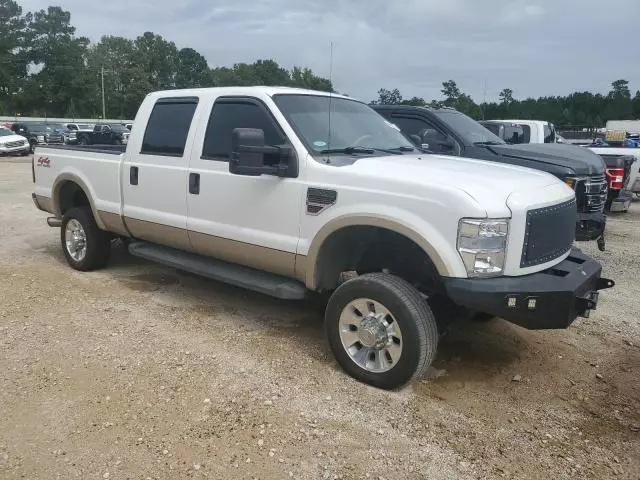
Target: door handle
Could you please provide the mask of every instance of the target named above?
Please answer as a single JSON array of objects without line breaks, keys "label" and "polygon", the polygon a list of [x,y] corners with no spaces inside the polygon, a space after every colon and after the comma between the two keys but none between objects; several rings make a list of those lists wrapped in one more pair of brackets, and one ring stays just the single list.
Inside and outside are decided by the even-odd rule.
[{"label": "door handle", "polygon": [[196,173],[190,173],[189,178],[189,193],[196,195],[198,195],[200,191],[200,174]]},{"label": "door handle", "polygon": [[138,185],[138,167],[136,166],[131,166],[130,169],[130,184],[133,185]]}]

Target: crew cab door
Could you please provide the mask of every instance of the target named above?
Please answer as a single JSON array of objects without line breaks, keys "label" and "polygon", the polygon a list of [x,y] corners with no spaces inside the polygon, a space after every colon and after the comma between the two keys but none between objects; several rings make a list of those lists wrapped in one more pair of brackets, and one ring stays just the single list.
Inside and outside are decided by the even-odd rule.
[{"label": "crew cab door", "polygon": [[[236,128],[258,128],[264,130],[266,145],[289,145],[289,140],[276,120],[262,101],[252,97],[219,97],[202,113],[208,115],[208,121],[201,121],[189,166],[189,191],[187,196],[189,237],[195,251],[201,254],[286,276],[294,277],[296,251],[299,238],[299,226],[302,206],[303,186],[298,178],[282,178],[270,175],[254,176],[235,175],[229,172],[232,132]],[[297,161],[295,154],[290,161]]]},{"label": "crew cab door", "polygon": [[132,137],[132,143],[128,146],[122,166],[121,177],[123,196],[123,215],[126,226],[134,237],[140,239],[185,250],[192,250],[186,229],[187,221],[187,205],[186,200],[188,155],[195,131],[191,126],[198,103],[198,98],[190,97],[160,98],[154,105],[149,107],[147,127],[143,135]]}]

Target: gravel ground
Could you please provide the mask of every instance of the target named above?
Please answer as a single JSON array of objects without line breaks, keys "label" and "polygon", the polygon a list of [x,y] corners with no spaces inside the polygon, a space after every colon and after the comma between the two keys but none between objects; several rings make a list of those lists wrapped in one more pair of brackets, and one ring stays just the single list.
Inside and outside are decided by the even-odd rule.
[{"label": "gravel ground", "polygon": [[565,331],[529,332],[500,320],[482,324],[458,324],[441,343],[435,367],[427,378],[398,392],[378,391],[344,376],[330,354],[323,335],[322,321],[308,305],[282,302],[138,260],[118,248],[108,269],[82,274],[66,266],[59,243],[59,231],[45,226],[46,215],[32,206],[30,166],[19,159],[0,163],[0,478],[61,479],[287,478],[318,479],[630,478],[640,479],[640,327],[637,313],[640,302],[640,203],[627,214],[609,218],[607,252],[601,253],[590,245],[584,248],[603,262],[605,274],[618,282],[616,288],[602,293],[600,308]]}]

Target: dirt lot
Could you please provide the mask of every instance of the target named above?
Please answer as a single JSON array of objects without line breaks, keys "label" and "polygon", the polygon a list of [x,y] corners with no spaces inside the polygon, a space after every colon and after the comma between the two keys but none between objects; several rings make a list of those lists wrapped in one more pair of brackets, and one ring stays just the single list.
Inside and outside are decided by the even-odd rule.
[{"label": "dirt lot", "polygon": [[605,273],[619,283],[614,290],[602,292],[600,309],[565,331],[529,332],[499,320],[483,324],[460,324],[443,340],[431,376],[399,392],[383,392],[355,382],[341,372],[325,344],[321,319],[307,305],[281,302],[131,258],[122,250],[116,250],[110,267],[102,271],[83,275],[66,266],[59,244],[59,231],[48,227],[31,202],[31,165],[0,161],[0,478],[61,479],[287,478],[308,479],[609,478],[640,479],[640,202],[627,214],[610,217],[607,251],[601,254],[591,245],[584,248],[603,262]]}]

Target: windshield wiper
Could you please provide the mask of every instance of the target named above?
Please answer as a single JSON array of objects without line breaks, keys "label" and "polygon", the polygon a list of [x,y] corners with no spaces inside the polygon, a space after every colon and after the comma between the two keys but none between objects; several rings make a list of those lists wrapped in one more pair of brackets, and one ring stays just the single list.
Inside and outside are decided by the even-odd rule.
[{"label": "windshield wiper", "polygon": [[503,145],[503,143],[494,141],[482,141],[478,142],[475,142],[472,144],[481,146],[496,145]]},{"label": "windshield wiper", "polygon": [[399,147],[398,147],[390,149],[390,150],[403,152],[412,152],[416,150],[416,148],[408,146],[401,146]]},{"label": "windshield wiper", "polygon": [[[377,152],[381,152],[396,155],[402,155],[402,151],[395,149],[385,149],[369,147],[349,146],[350,147],[331,149],[326,149],[319,152],[322,154],[334,154],[338,153],[351,154],[373,154]],[[405,148],[404,146],[399,148]]]},{"label": "windshield wiper", "polygon": [[336,154],[340,153],[349,154],[374,154],[376,150],[369,148],[360,147],[348,146],[350,147],[330,149],[321,150],[319,153],[324,154]]}]

